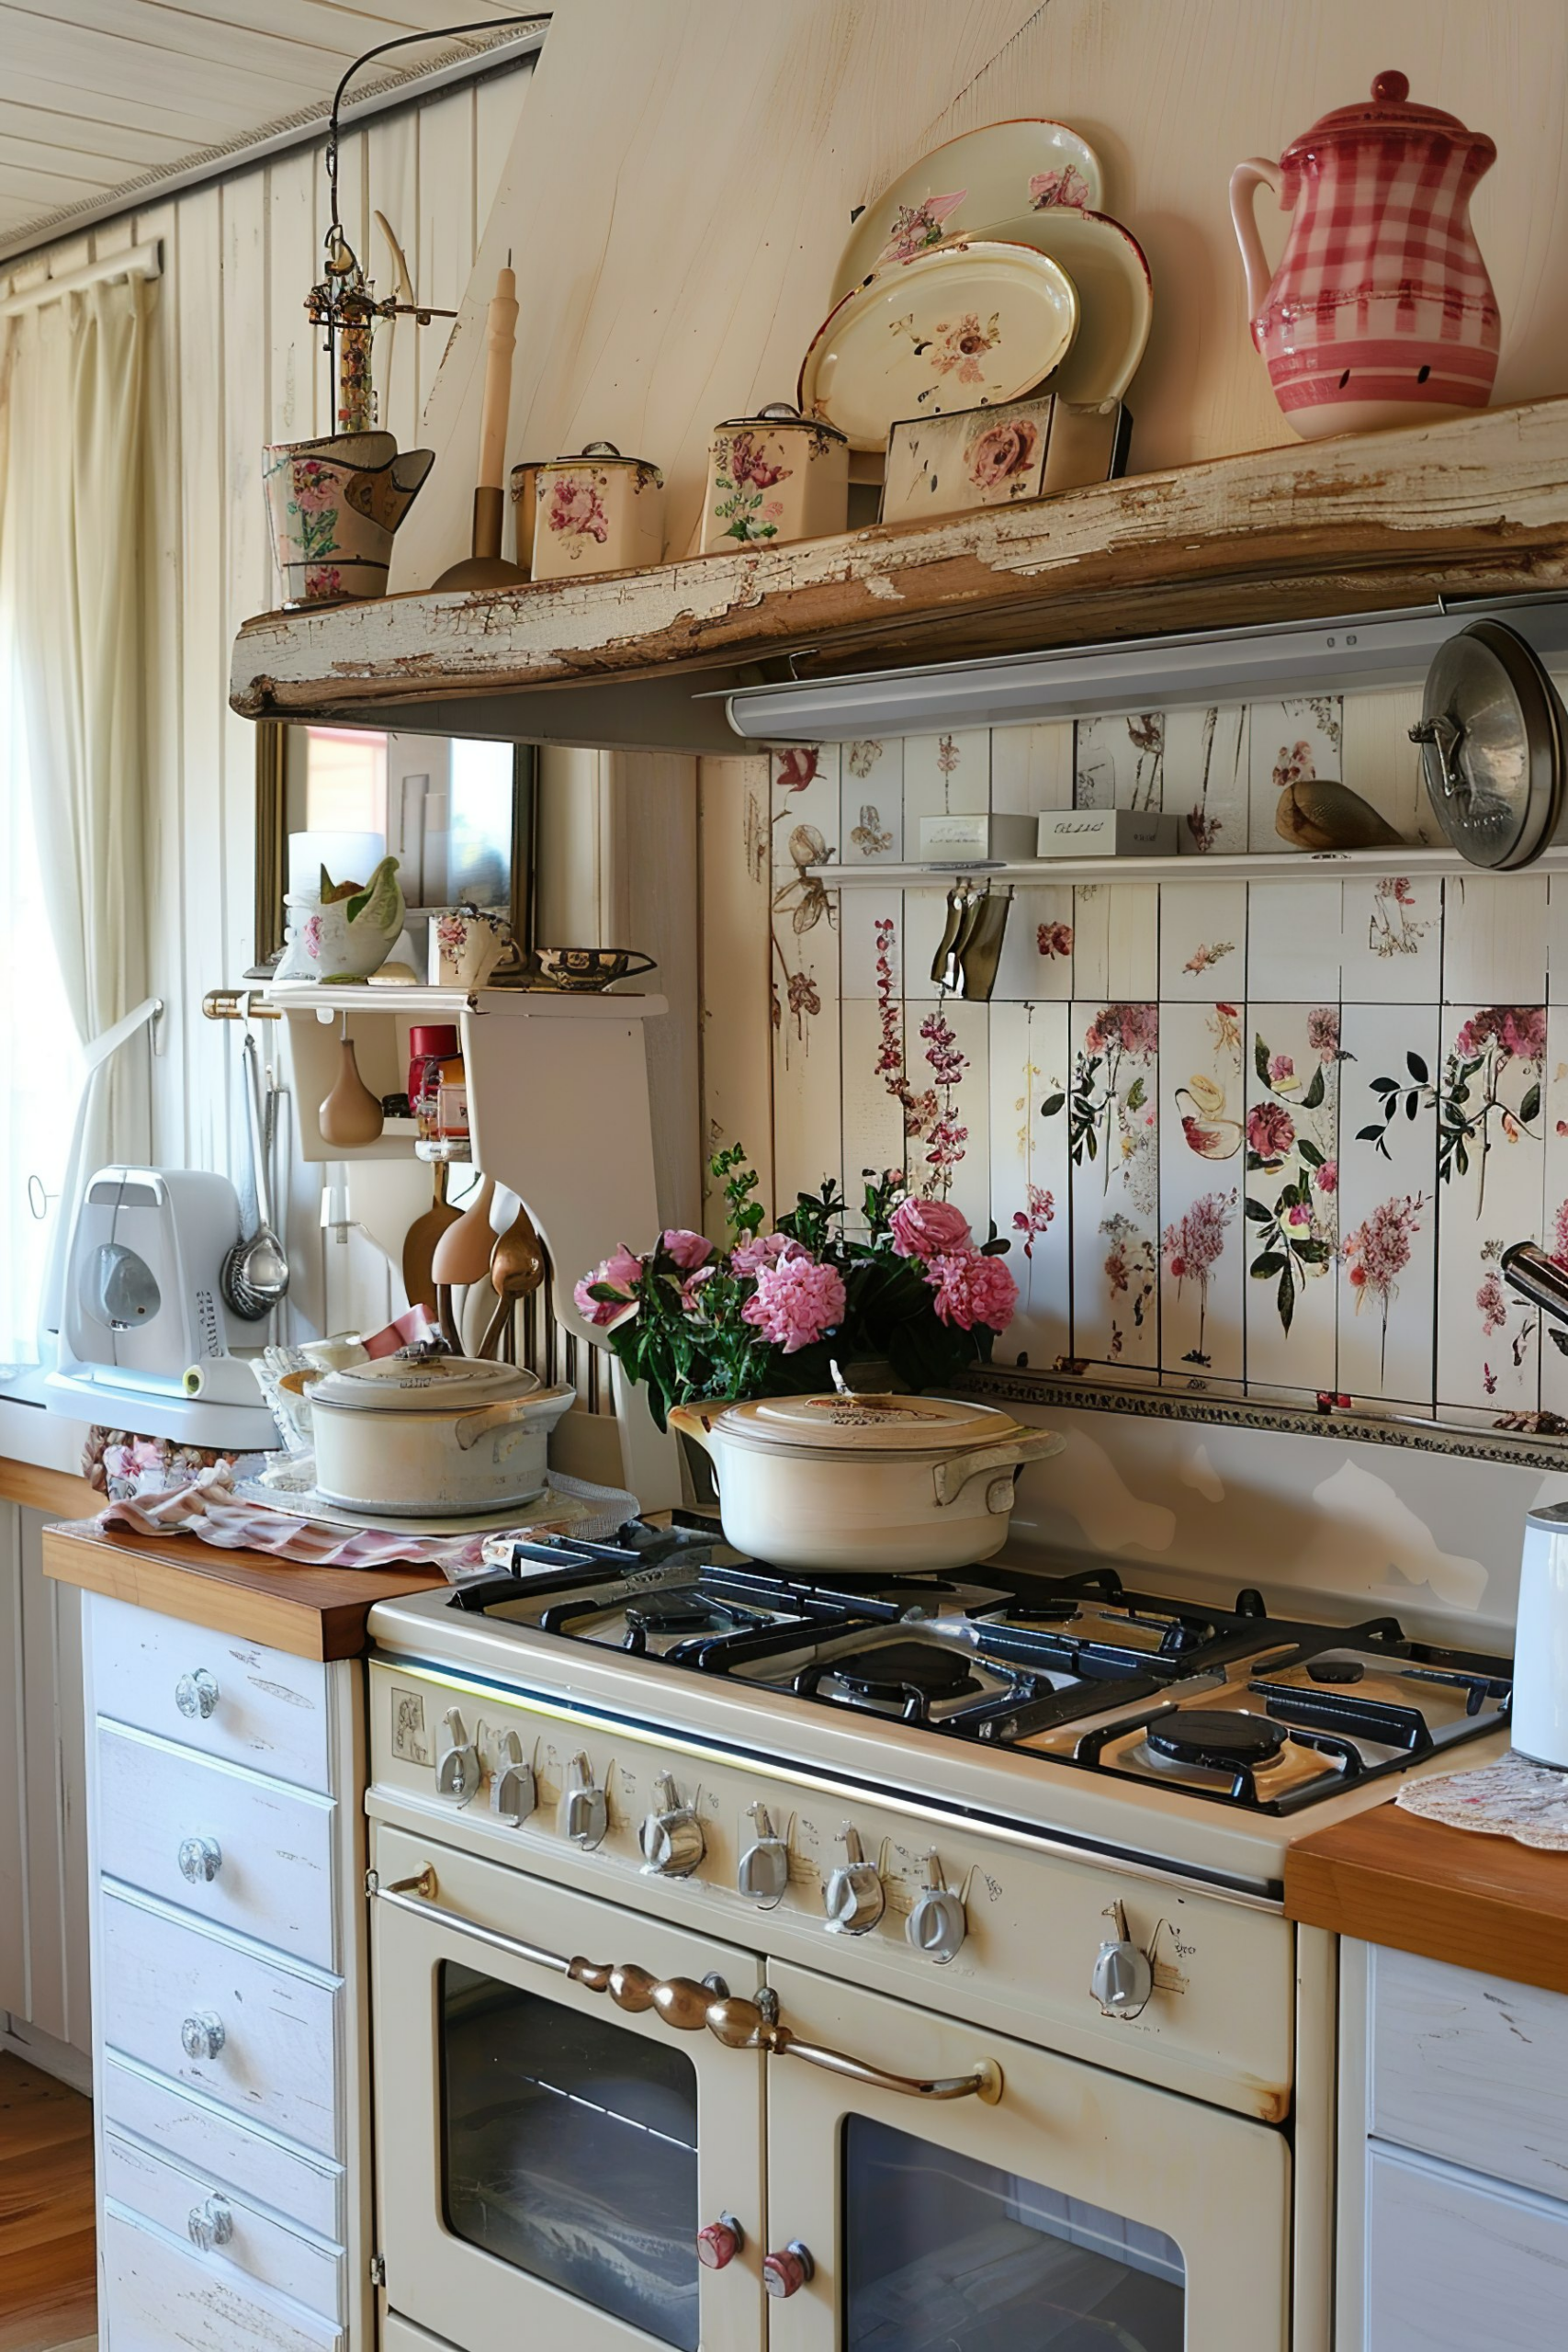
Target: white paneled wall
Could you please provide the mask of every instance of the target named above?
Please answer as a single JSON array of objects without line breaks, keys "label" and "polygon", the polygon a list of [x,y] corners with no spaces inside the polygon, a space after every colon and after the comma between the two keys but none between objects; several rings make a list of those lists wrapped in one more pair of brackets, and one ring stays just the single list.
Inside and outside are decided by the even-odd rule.
[{"label": "white paneled wall", "polygon": [[[147,552],[159,647],[149,719],[153,822],[148,887],[152,912],[151,985],[169,1007],[153,1066],[154,1158],[174,1164],[245,1170],[235,1028],[206,1022],[198,1010],[206,989],[236,980],[254,960],[254,729],[227,708],[228,653],[241,621],[277,602],[259,470],[265,444],[332,429],[326,361],[304,316],[304,297],[320,274],[327,192],[320,146],[301,150],[107,226],[12,274],[17,287],[154,236],[162,241],[153,540]],[[525,98],[527,65],[378,119],[344,142],[340,178],[345,231],[382,291],[393,285],[392,259],[373,214],[384,213],[408,257],[420,300],[457,307]],[[404,447],[418,446],[420,413],[440,362],[446,327],[401,321],[379,346],[377,372],[384,421]],[[307,1170],[292,1179],[289,1239],[300,1313],[318,1323],[325,1309],[322,1252],[316,1243],[318,1176]],[[387,1294],[381,1261],[357,1241],[333,1261],[368,1281],[367,1312]],[[277,1166],[293,1162],[285,1114]]]}]

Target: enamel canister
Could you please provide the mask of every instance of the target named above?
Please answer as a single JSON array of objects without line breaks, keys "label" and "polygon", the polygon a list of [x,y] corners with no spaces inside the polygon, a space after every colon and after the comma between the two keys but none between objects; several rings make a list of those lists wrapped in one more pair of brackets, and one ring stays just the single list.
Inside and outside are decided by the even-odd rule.
[{"label": "enamel canister", "polygon": [[658,565],[663,555],[664,485],[661,470],[648,461],[623,457],[612,444],[596,440],[578,454],[538,464],[535,479],[536,511],[530,565],[531,578],[542,580],[629,571]]},{"label": "enamel canister", "polygon": [[739,544],[794,541],[841,533],[848,527],[849,447],[846,436],[832,426],[804,417],[789,403],[773,403],[755,416],[728,419],[716,428],[711,441],[701,547],[704,553]]}]

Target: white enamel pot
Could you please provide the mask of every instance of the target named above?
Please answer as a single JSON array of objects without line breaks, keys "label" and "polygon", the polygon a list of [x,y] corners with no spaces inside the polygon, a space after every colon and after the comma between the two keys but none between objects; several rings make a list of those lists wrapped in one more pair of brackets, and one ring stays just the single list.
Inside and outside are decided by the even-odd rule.
[{"label": "white enamel pot", "polygon": [[948,1571],[989,1559],[1007,1540],[1019,1468],[1058,1453],[1066,1442],[1057,1432],[1025,1429],[991,1407],[923,1396],[856,1395],[765,1399],[742,1404],[672,1407],[669,1424],[704,1447],[715,1464],[725,1540],[744,1553],[785,1570]]},{"label": "white enamel pot", "polygon": [[421,1360],[399,1354],[346,1366],[314,1383],[310,1394],[318,1490],[324,1499],[364,1513],[471,1516],[530,1501],[546,1487],[547,1435],[575,1399],[570,1386],[544,1387],[534,1373],[498,1363],[448,1356]]}]

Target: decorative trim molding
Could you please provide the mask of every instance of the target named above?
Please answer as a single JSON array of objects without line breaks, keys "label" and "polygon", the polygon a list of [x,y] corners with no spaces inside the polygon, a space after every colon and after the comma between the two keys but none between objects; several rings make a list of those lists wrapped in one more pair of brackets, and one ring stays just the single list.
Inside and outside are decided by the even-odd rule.
[{"label": "decorative trim molding", "polygon": [[1540,1434],[1338,1408],[1322,1410],[1150,1386],[1094,1382],[1055,1374],[984,1366],[953,1384],[960,1392],[994,1402],[1101,1412],[1157,1420],[1237,1427],[1300,1436],[1364,1442],[1528,1467],[1542,1473],[1568,1473],[1568,1434]]}]

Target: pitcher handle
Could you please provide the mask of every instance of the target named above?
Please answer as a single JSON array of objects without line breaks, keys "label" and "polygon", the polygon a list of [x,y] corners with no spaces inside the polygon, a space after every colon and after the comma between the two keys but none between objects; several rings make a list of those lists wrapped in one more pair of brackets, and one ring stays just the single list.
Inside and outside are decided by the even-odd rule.
[{"label": "pitcher handle", "polygon": [[1255,198],[1258,185],[1267,185],[1278,200],[1281,177],[1280,165],[1267,159],[1252,158],[1237,164],[1229,181],[1229,199],[1231,215],[1246,273],[1249,318],[1255,323],[1264,311],[1273,274],[1265,254],[1256,221]]}]

